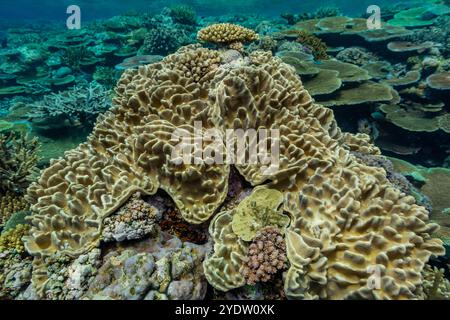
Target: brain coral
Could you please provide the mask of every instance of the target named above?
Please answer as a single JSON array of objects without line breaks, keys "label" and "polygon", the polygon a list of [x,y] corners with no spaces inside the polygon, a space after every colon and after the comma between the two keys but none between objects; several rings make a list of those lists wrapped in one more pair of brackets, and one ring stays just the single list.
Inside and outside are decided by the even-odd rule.
[{"label": "brain coral", "polygon": [[[429,236],[438,226],[428,223],[428,211],[414,203],[414,199],[391,187],[383,169],[364,166],[352,155],[351,150],[378,155],[379,150],[369,143],[369,136],[343,134],[337,126],[332,111],[314,103],[293,69],[269,53],[255,52],[244,62],[223,68],[212,57],[210,67],[206,61],[191,59],[192,64],[186,65],[188,55],[215,56],[214,51],[201,48],[186,48],[160,62],[125,72],[118,84],[113,108],[100,118],[88,141],[51,164],[28,192],[34,213],[30,235],[25,239],[26,249],[36,256],[49,255],[62,251],[73,257],[97,245],[103,220],[120,206],[136,191],[151,195],[161,188],[171,196],[185,220],[191,223],[206,222],[222,203],[227,193],[229,166],[206,161],[199,164],[177,164],[169,160],[176,143],[169,137],[178,128],[186,135],[193,137],[195,121],[202,121],[202,129],[215,128],[224,136],[225,129],[279,128],[279,138],[267,138],[268,142],[279,141],[279,164],[275,167],[260,163],[235,163],[236,170],[252,185],[268,183],[267,187],[281,191],[284,197],[284,210],[292,216],[287,238],[287,253],[291,266],[285,278],[285,291],[289,298],[315,297],[330,298],[367,297],[371,292],[367,287],[368,267],[380,268],[381,288],[372,294],[377,298],[400,298],[413,296],[417,286],[421,285],[421,270],[431,254],[443,254],[442,242]],[[242,270],[248,244],[232,232],[232,210],[213,217],[209,230],[217,243],[225,242],[216,256],[216,266],[221,267],[220,262],[224,255],[232,261],[227,267],[206,274],[208,280],[217,284],[217,288],[225,291],[245,284]],[[215,150],[209,141],[203,141],[204,150]]]}]

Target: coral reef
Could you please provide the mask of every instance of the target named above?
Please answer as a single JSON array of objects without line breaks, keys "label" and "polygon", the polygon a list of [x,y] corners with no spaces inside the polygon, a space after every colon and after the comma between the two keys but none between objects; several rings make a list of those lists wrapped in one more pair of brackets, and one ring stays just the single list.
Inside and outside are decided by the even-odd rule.
[{"label": "coral reef", "polygon": [[[59,24],[0,21],[0,184],[0,299],[51,300],[134,299],[449,299],[450,199],[450,167],[449,50],[450,11],[446,1],[432,0],[387,4],[381,9],[381,28],[370,28],[369,12],[357,17],[344,16],[337,7],[317,7],[304,13],[290,12],[278,17],[253,14],[254,1],[239,3],[238,14],[230,2],[197,0],[185,5],[172,5],[153,12],[131,11],[106,19],[84,20],[80,30],[62,30]],[[212,8],[227,7],[216,16],[204,15]],[[245,131],[245,145],[238,138]],[[257,149],[251,149],[257,138]]]}]

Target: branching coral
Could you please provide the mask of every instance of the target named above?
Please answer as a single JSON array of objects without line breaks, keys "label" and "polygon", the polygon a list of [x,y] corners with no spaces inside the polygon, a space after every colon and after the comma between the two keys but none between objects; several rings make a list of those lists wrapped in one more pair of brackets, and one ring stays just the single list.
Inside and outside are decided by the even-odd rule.
[{"label": "branching coral", "polygon": [[24,243],[23,245],[22,237],[28,233],[30,226],[26,225],[18,225],[14,228],[6,231],[0,235],[0,252],[9,251],[13,251],[21,254],[25,252]]},{"label": "branching coral", "polygon": [[205,42],[209,42],[232,49],[238,50],[242,49],[242,46],[244,43],[251,42],[258,39],[258,35],[253,31],[249,29],[245,28],[241,26],[228,23],[222,23],[220,24],[214,24],[204,28],[199,31],[197,37],[199,41]]},{"label": "branching coral", "polygon": [[197,21],[196,13],[194,9],[192,7],[184,5],[177,5],[172,7],[171,6],[169,14],[175,23],[179,23],[185,25],[196,25]]},{"label": "branching coral", "polygon": [[450,283],[444,276],[444,270],[433,267],[429,265],[426,265],[423,271],[424,282],[423,283],[423,290],[424,298],[428,300],[450,300]]},{"label": "branching coral", "polygon": [[297,41],[311,50],[316,60],[323,60],[328,59],[327,50],[327,46],[322,40],[315,36],[304,31],[299,31]]},{"label": "branching coral", "polygon": [[29,205],[25,199],[21,196],[18,196],[7,191],[6,195],[0,196],[0,226],[3,226],[14,213],[24,210],[28,209]]},{"label": "branching coral", "polygon": [[145,38],[142,47],[138,50],[139,54],[157,54],[166,55],[175,51],[180,47],[189,43],[190,43],[190,40],[185,33],[181,30],[159,25],[148,32]]},{"label": "branching coral", "polygon": [[11,133],[7,135],[0,135],[0,194],[4,194],[9,191],[17,194],[23,193],[36,176],[38,171],[36,165],[39,159],[38,157],[39,145],[37,138],[29,139],[24,135],[18,135],[14,133]]},{"label": "branching coral", "polygon": [[105,87],[95,82],[92,82],[87,85],[78,85],[69,90],[58,93],[53,93],[44,97],[43,100],[38,102],[33,105],[33,110],[29,115],[33,120],[33,126],[46,129],[73,126],[91,126],[95,121],[98,115],[108,110],[111,106],[111,91],[106,89]]},{"label": "branching coral", "polygon": [[139,239],[149,234],[157,232],[157,221],[162,216],[158,209],[152,206],[141,199],[139,193],[136,193],[118,212],[104,219],[104,227],[102,231],[102,237],[105,242],[131,240]]},{"label": "branching coral", "polygon": [[272,279],[275,274],[281,270],[285,269],[287,265],[286,248],[284,238],[277,228],[271,227],[266,227],[261,229],[248,248],[248,253],[245,260],[246,265],[243,272],[248,284],[252,285],[258,282],[266,282]]}]

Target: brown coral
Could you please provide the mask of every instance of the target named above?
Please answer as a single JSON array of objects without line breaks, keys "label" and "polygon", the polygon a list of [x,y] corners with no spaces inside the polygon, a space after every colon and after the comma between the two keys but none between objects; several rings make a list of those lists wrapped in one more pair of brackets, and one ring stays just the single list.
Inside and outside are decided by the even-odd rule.
[{"label": "brown coral", "polygon": [[286,245],[283,237],[278,229],[273,227],[267,227],[262,229],[252,241],[249,247],[247,256],[244,262],[246,264],[243,271],[247,284],[253,285],[259,282],[265,282],[270,281],[277,272],[286,268],[287,264],[286,249]]},{"label": "brown coral", "polygon": [[[384,170],[363,165],[350,152],[355,151],[379,154],[366,135],[341,134],[331,110],[314,103],[293,69],[268,53],[256,52],[249,57],[247,65],[213,69],[200,77],[198,81],[187,77],[174,61],[186,57],[183,52],[155,64],[126,72],[119,82],[113,109],[101,118],[88,141],[52,164],[29,190],[29,196],[33,203],[33,227],[26,241],[26,248],[36,256],[63,252],[75,256],[97,245],[103,220],[125,202],[132,193],[154,194],[160,187],[171,196],[184,219],[192,224],[207,221],[223,202],[227,194],[229,166],[207,163],[178,165],[171,162],[170,157],[176,145],[170,138],[175,129],[181,129],[191,138],[195,121],[202,121],[203,129],[216,128],[222,133],[227,129],[251,129],[257,128],[278,129],[280,134],[279,165],[276,169],[263,164],[235,163],[236,170],[252,185],[267,184],[268,188],[279,190],[284,196],[284,208],[292,218],[287,237],[287,254],[291,266],[285,278],[285,290],[288,298],[318,297],[331,299],[366,297],[397,299],[415,297],[416,289],[421,283],[420,273],[430,256],[443,254],[442,242],[429,236],[439,227],[428,223],[428,212],[416,204],[414,200],[391,186]],[[231,211],[213,217],[209,231],[215,243],[215,253],[204,262],[208,281],[219,289],[225,291],[246,284],[241,272],[248,244],[233,232]],[[381,269],[381,291],[369,291],[367,268],[375,265]],[[213,148],[205,142],[204,149]]]},{"label": "brown coral", "polygon": [[251,30],[238,25],[227,23],[220,23],[218,24],[214,24],[204,28],[199,31],[197,37],[199,41],[206,42],[210,42],[219,45],[223,46],[240,51],[242,50],[242,44],[253,41],[258,39],[258,34]]},{"label": "brown coral", "polygon": [[118,212],[104,219],[102,233],[102,238],[104,242],[115,241],[120,242],[126,240],[133,240],[140,239],[150,234],[154,234],[158,231],[157,224],[158,220],[161,218],[161,212],[155,207],[142,200],[140,194],[136,192],[130,199]]},{"label": "brown coral", "polygon": [[298,31],[298,36],[297,41],[311,50],[313,54],[315,59],[319,60],[323,60],[328,59],[327,50],[327,46],[322,40],[315,36],[305,31]]},{"label": "brown coral", "polygon": [[5,224],[12,215],[17,212],[29,209],[29,204],[23,197],[15,195],[9,192],[4,195],[0,197],[0,226]]}]

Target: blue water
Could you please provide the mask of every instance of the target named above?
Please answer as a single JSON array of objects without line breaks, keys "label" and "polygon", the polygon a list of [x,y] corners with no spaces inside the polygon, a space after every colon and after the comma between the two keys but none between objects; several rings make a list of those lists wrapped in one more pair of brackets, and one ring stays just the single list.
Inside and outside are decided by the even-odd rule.
[{"label": "blue water", "polygon": [[313,11],[320,7],[328,6],[339,7],[343,13],[354,16],[363,14],[368,6],[375,3],[379,5],[395,3],[393,1],[385,0],[380,1],[368,0],[288,0],[281,1],[267,0],[187,0],[183,1],[175,0],[134,0],[130,1],[114,0],[42,0],[38,1],[30,0],[0,0],[0,19],[16,21],[21,20],[61,21],[66,19],[66,8],[73,4],[78,5],[82,11],[83,19],[88,20],[99,18],[106,18],[132,10],[143,11],[151,13],[159,12],[163,7],[178,4],[185,4],[194,7],[199,15],[215,15],[245,13],[251,13],[269,16],[277,16],[281,13],[286,12],[296,13]]}]

